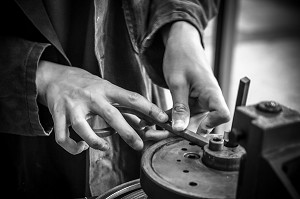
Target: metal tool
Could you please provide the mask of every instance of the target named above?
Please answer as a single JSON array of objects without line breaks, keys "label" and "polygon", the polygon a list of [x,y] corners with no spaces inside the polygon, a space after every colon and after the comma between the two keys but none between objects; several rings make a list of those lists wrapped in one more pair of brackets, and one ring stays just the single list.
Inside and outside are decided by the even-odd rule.
[{"label": "metal tool", "polygon": [[[170,120],[164,123],[159,122],[155,120],[149,116],[137,110],[127,107],[119,105],[113,105],[122,113],[126,113],[135,115],[141,119],[147,121],[160,127],[166,130],[195,144],[201,147],[202,147],[207,144],[208,144],[209,140],[207,137],[205,137],[187,129],[182,131],[174,131],[172,127],[172,123]],[[102,129],[93,129],[98,136],[101,137],[106,137],[112,135],[115,131],[113,128],[109,127]]]}]

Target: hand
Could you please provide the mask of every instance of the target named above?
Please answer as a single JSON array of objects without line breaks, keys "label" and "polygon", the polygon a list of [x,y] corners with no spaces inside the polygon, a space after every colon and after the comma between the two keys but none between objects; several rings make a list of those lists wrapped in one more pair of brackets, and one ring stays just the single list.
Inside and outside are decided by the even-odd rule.
[{"label": "hand", "polygon": [[230,120],[229,111],[217,81],[214,76],[206,58],[205,53],[200,41],[200,36],[196,28],[187,22],[180,21],[174,23],[163,30],[163,38],[166,48],[164,57],[163,68],[164,76],[171,93],[173,101],[172,125],[174,130],[180,131],[185,129],[188,126],[190,115],[202,113],[207,115],[202,119],[197,133],[208,133],[215,127]]},{"label": "hand", "polygon": [[[105,140],[97,136],[86,121],[91,115],[99,115],[112,127],[116,130],[123,139],[134,149],[139,150],[143,149],[143,142],[132,127],[128,124],[121,114],[112,104],[116,103],[122,105],[138,110],[150,116],[154,119],[161,122],[166,122],[169,118],[163,111],[140,95],[136,93],[125,90],[84,70],[78,68],[65,66],[46,61],[40,61],[36,76],[36,81],[38,92],[38,100],[49,108],[51,114],[54,122],[54,129],[56,142],[66,150],[72,154],[78,154],[90,147],[101,150],[107,150],[109,147]],[[77,143],[69,137],[68,126],[72,126],[75,131],[83,140]]]}]

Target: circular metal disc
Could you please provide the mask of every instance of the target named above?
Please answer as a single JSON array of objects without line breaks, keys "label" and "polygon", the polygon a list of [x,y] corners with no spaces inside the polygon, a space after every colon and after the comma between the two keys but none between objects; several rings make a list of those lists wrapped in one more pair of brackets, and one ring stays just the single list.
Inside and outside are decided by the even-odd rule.
[{"label": "circular metal disc", "polygon": [[142,158],[140,183],[144,191],[151,199],[166,198],[178,199],[187,198],[219,198],[235,198],[236,189],[237,187],[238,171],[221,171],[210,168],[204,165],[202,162],[203,149],[181,138],[169,138],[153,145],[146,150]]},{"label": "circular metal disc", "polygon": [[142,189],[140,184],[140,180],[139,179],[135,179],[137,180],[130,181],[122,184],[113,188],[101,195],[96,198],[98,199],[145,199],[149,198],[147,196]]}]

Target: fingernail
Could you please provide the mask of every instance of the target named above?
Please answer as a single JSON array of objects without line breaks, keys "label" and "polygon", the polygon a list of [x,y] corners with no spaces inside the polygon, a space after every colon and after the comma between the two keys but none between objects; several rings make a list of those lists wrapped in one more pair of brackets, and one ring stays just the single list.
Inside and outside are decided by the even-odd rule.
[{"label": "fingernail", "polygon": [[102,148],[103,151],[106,151],[110,149],[110,147],[108,143],[105,143]]},{"label": "fingernail", "polygon": [[145,120],[141,120],[139,123],[139,127],[141,128],[145,128],[143,127],[147,126],[147,122]]},{"label": "fingernail", "polygon": [[84,146],[84,150],[83,148],[84,151],[88,149],[89,147],[88,143],[87,145],[86,143]]},{"label": "fingernail", "polygon": [[143,141],[139,140],[136,140],[133,146],[135,150],[139,150],[138,151],[143,149],[143,144],[144,146]]},{"label": "fingernail", "polygon": [[183,120],[174,120],[172,125],[174,130],[179,131],[183,131],[185,128],[185,124]]},{"label": "fingernail", "polygon": [[164,122],[165,121],[168,119],[167,113],[166,115],[164,112],[160,112],[162,113],[159,113],[158,117],[160,121]]}]

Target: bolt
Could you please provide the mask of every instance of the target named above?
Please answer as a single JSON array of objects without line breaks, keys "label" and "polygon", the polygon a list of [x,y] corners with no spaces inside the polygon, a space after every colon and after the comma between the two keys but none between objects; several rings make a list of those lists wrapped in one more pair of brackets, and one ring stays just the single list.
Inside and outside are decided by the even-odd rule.
[{"label": "bolt", "polygon": [[224,140],[221,138],[218,137],[214,137],[209,140],[208,148],[213,151],[221,151],[223,148],[224,144]]},{"label": "bolt", "polygon": [[263,101],[265,102],[261,102],[256,106],[258,110],[269,113],[278,113],[282,111],[282,109],[281,105],[274,101]]}]

